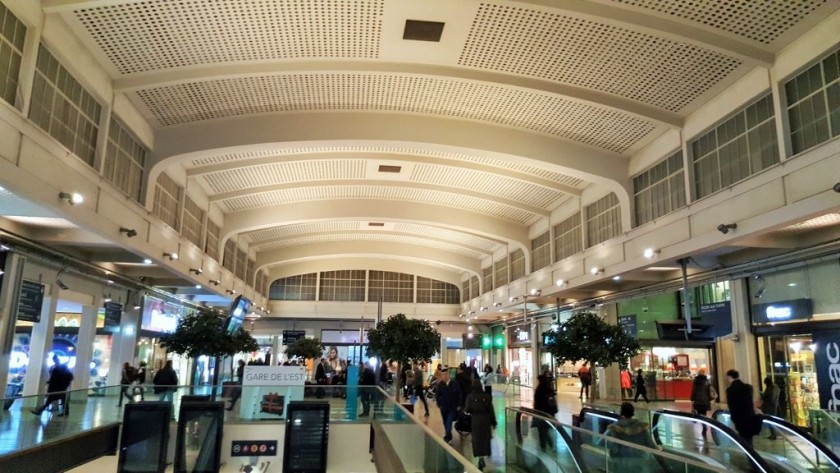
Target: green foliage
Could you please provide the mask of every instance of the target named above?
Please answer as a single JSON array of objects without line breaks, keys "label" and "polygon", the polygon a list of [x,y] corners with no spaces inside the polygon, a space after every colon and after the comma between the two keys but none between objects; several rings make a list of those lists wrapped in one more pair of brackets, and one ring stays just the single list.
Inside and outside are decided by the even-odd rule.
[{"label": "green foliage", "polygon": [[368,356],[376,356],[383,360],[388,359],[396,360],[402,363],[412,360],[423,360],[430,359],[440,348],[440,335],[428,321],[407,318],[404,314],[396,314],[381,322],[368,332]]},{"label": "green foliage", "polygon": [[287,347],[285,351],[286,355],[291,358],[298,357],[306,359],[316,359],[321,357],[323,352],[323,346],[319,339],[309,338],[301,338]]},{"label": "green foliage", "polygon": [[247,332],[241,328],[233,334],[229,334],[223,330],[224,318],[212,310],[204,310],[187,315],[181,319],[180,324],[174,333],[161,335],[160,345],[171,352],[192,357],[204,355],[214,357],[224,357],[231,356],[237,353],[255,351],[258,347],[256,340]]},{"label": "green foliage", "polygon": [[545,333],[551,342],[545,347],[556,359],[558,363],[570,362],[574,363],[582,360],[605,367],[615,363],[624,368],[628,359],[637,356],[641,350],[641,346],[637,340],[623,331],[620,327],[606,323],[603,319],[593,312],[581,312],[574,315],[565,322],[561,323],[556,330],[550,330]]}]

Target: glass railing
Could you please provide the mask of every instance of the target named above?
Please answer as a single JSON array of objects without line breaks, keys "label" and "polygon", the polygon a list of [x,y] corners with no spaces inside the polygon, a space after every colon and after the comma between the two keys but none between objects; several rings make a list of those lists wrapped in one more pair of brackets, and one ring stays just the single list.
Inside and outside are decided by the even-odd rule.
[{"label": "glass railing", "polygon": [[840,454],[840,413],[821,409],[810,410],[810,419],[809,423],[813,435],[836,454]]},{"label": "glass railing", "polygon": [[[779,471],[792,472],[811,472],[815,473],[840,471],[840,458],[824,444],[804,430],[788,422],[776,417],[761,415],[763,427],[761,432],[753,438],[753,447],[770,466]],[[729,413],[723,409],[713,412],[713,418],[734,429]]]},{"label": "glass railing", "polygon": [[191,401],[215,400],[226,403],[225,424],[285,422],[285,414],[288,402],[297,400],[327,402],[330,406],[330,423],[376,423],[385,435],[397,458],[405,467],[405,471],[446,472],[479,472],[477,468],[413,415],[408,409],[396,403],[392,397],[377,387],[363,386],[352,387],[340,386],[329,387],[311,386],[302,387],[178,386],[156,393],[154,386],[107,386],[55,394],[53,403],[41,411],[46,401],[45,395],[0,399],[8,407],[0,416],[0,456],[62,439],[105,425],[122,422],[124,404],[152,401],[168,401],[173,403],[173,421],[177,421],[181,404]]},{"label": "glass railing", "polygon": [[[724,467],[659,450],[649,429],[644,446],[618,438],[609,428],[602,433],[560,423],[555,419],[541,415],[532,409],[508,408],[506,418],[507,439],[506,448],[506,472],[587,472],[679,473],[724,472],[731,471]],[[609,424],[611,420],[607,412],[600,418],[591,412],[590,420]]]}]

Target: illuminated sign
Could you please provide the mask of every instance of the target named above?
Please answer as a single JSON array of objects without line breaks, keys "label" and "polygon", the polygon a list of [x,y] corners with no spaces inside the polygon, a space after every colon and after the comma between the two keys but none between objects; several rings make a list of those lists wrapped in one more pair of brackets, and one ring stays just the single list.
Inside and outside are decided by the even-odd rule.
[{"label": "illuminated sign", "polygon": [[494,346],[497,348],[503,348],[505,345],[505,339],[503,335],[497,335],[494,340]]},{"label": "illuminated sign", "polygon": [[771,305],[766,307],[765,312],[766,318],[769,320],[787,320],[793,317],[793,309],[788,306],[777,306]]},{"label": "illuminated sign", "polygon": [[797,320],[806,320],[810,319],[813,313],[812,302],[810,299],[799,299],[780,301],[762,304],[757,304],[752,306],[753,321],[756,323],[770,323],[785,322]]},{"label": "illuminated sign", "polygon": [[483,349],[490,349],[492,344],[492,337],[489,335],[482,335],[481,338],[481,345]]}]

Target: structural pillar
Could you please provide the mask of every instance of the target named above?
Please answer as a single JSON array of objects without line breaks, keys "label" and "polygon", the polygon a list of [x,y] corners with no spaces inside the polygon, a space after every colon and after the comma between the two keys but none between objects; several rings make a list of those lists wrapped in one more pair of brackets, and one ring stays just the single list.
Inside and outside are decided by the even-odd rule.
[{"label": "structural pillar", "polygon": [[731,312],[733,331],[731,336],[723,338],[719,345],[717,365],[718,369],[716,375],[724,392],[726,385],[725,374],[728,369],[735,369],[739,371],[740,379],[745,383],[752,384],[757,391],[761,388],[758,378],[759,374],[758,361],[756,350],[756,338],[750,331],[750,296],[746,279],[730,280],[731,298]]},{"label": "structural pillar", "polygon": [[[99,309],[102,305],[102,297],[94,297],[92,305],[84,305],[82,308],[81,321],[76,348],[76,365],[74,371],[74,379],[70,389],[74,390],[88,388],[90,379],[90,364],[93,358],[93,346],[96,333],[96,328]],[[73,396],[74,400],[78,399],[81,396]]]},{"label": "structural pillar", "polygon": [[[39,323],[33,324],[30,340],[30,355],[28,367],[24,382],[23,395],[30,396],[46,393],[46,383],[52,363],[50,359],[54,334],[54,320],[59,298],[60,289],[57,284],[50,284],[47,289]],[[34,403],[25,407],[34,407]]]},{"label": "structural pillar", "polygon": [[[130,306],[122,312],[119,331],[113,335],[112,342],[112,353],[107,384],[110,385],[118,385],[120,381],[121,371],[122,364],[126,361],[133,364],[134,358],[137,351],[137,334],[139,323],[141,309]],[[151,365],[147,369],[147,381],[151,380]]]},{"label": "structural pillar", "polygon": [[9,370],[14,339],[16,316],[13,312],[16,297],[18,293],[23,270],[24,259],[19,255],[10,251],[0,250],[5,258],[0,257],[0,262],[5,260],[5,264],[0,267],[4,272],[0,278],[1,282],[0,287],[0,386],[5,387],[8,382]]},{"label": "structural pillar", "polygon": [[537,384],[537,376],[541,374],[540,371],[539,335],[538,324],[534,319],[529,324],[531,352],[531,374],[530,385],[535,388]]}]

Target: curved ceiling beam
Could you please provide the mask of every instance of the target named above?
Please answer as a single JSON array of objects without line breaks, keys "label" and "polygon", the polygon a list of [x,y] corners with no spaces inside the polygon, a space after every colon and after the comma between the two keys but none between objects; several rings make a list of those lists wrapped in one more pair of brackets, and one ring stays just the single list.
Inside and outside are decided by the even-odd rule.
[{"label": "curved ceiling beam", "polygon": [[506,242],[527,252],[530,245],[527,228],[509,221],[483,214],[447,207],[428,204],[358,199],[345,199],[341,200],[297,202],[227,214],[220,236],[220,248],[232,235],[279,226],[307,222],[331,220],[359,220],[412,222],[435,225]]},{"label": "curved ceiling beam", "polygon": [[209,197],[210,202],[215,202],[262,193],[302,188],[335,187],[343,186],[384,187],[403,188],[441,192],[468,196],[497,204],[522,210],[541,217],[546,217],[550,216],[550,211],[518,201],[495,196],[490,194],[442,185],[418,183],[414,182],[355,179],[338,180],[304,181],[242,189],[237,191],[213,195]]},{"label": "curved ceiling beam", "polygon": [[347,151],[349,152],[315,152],[303,154],[287,154],[272,156],[242,159],[228,162],[192,167],[187,168],[187,177],[192,178],[217,173],[241,169],[247,167],[253,167],[283,163],[307,161],[361,159],[377,161],[393,161],[430,164],[493,174],[501,174],[507,177],[579,197],[582,191],[577,187],[513,169],[508,169],[480,163],[420,154],[416,155],[374,152]]},{"label": "curved ceiling beam", "polygon": [[[353,231],[341,231],[337,232],[331,231],[304,233],[295,235],[291,235],[285,238],[292,239],[306,237],[315,237],[339,235],[352,235],[363,236],[372,235],[395,236],[409,238],[418,238],[416,234],[383,230],[357,230]],[[426,240],[460,247],[472,252],[480,254],[484,256],[490,256],[494,252],[488,250],[461,243],[451,240],[423,235],[418,237]],[[263,251],[261,245],[270,245],[273,240],[252,242],[249,246],[249,250],[253,250],[257,252]]]},{"label": "curved ceiling beam", "polygon": [[258,253],[255,268],[259,270],[276,264],[297,262],[309,260],[370,256],[385,258],[399,258],[407,260],[421,261],[443,267],[451,268],[452,272],[467,272],[473,275],[478,275],[481,270],[480,261],[450,252],[437,249],[402,243],[391,242],[358,241],[348,242],[343,241],[302,245]]},{"label": "curved ceiling beam", "polygon": [[475,82],[491,83],[496,85],[534,90],[560,96],[578,102],[619,111],[672,128],[682,128],[684,118],[676,113],[633,100],[591,89],[523,76],[454,66],[400,62],[349,60],[330,60],[308,61],[283,60],[274,62],[238,63],[233,67],[229,64],[213,64],[181,69],[175,69],[127,75],[115,80],[114,91],[131,92],[140,90],[213,80],[271,75],[344,72],[375,73],[437,77]]},{"label": "curved ceiling beam", "polygon": [[455,273],[451,269],[428,265],[417,261],[411,261],[412,265],[406,268],[406,259],[397,257],[383,258],[376,257],[370,258],[342,257],[344,258],[335,258],[300,261],[286,264],[272,265],[268,272],[269,284],[277,279],[304,274],[317,273],[324,271],[349,270],[363,269],[406,273],[446,282],[457,286],[460,291],[461,281],[461,273]]}]

